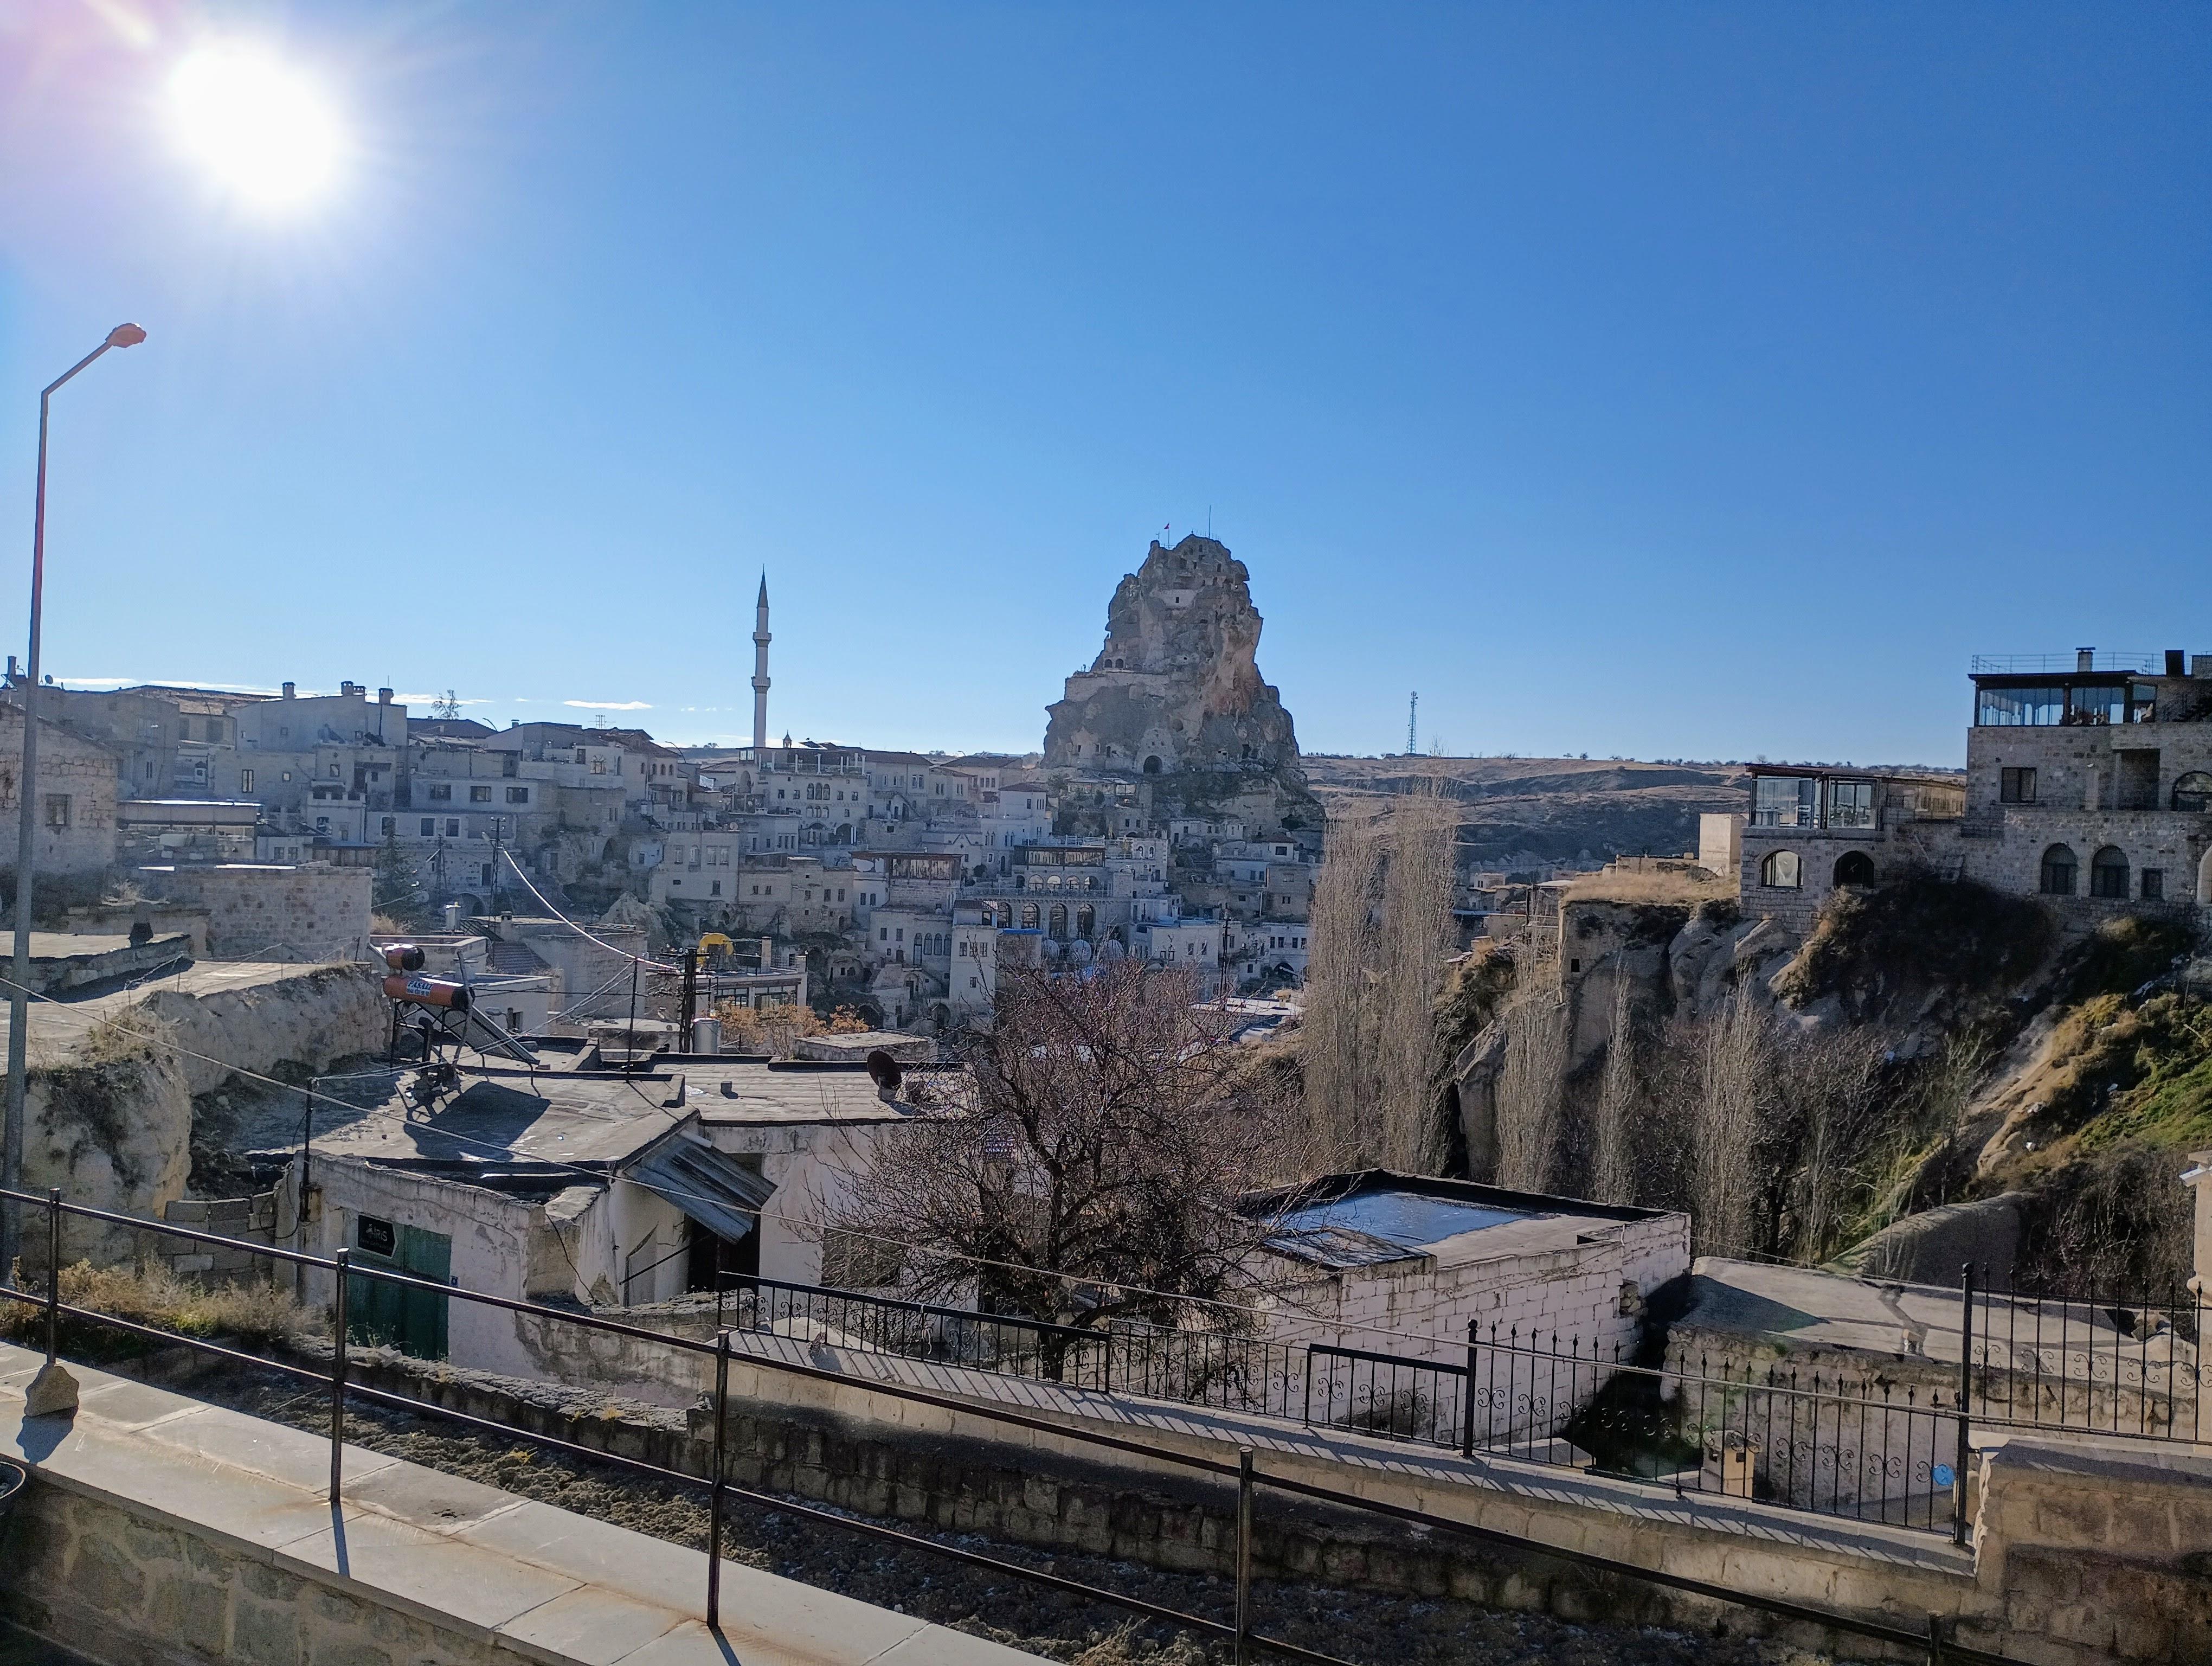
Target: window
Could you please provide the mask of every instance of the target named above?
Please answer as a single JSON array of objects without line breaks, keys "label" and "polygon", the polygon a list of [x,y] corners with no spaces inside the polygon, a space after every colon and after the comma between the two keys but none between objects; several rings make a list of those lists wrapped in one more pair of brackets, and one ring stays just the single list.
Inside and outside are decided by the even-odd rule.
[{"label": "window", "polygon": [[66,794],[48,794],[46,800],[46,823],[52,829],[66,829],[71,825],[71,798]]},{"label": "window", "polygon": [[1832,828],[1871,828],[1875,823],[1874,801],[1874,783],[1870,781],[1832,781],[1829,784],[1829,806],[1827,825]]},{"label": "window", "polygon": [[1778,827],[1810,827],[1815,823],[1818,783],[1815,778],[1763,775],[1755,778],[1753,821],[1754,825]]},{"label": "window", "polygon": [[509,787],[507,790],[507,801],[511,805],[527,805],[530,800],[530,789],[526,787]]},{"label": "window", "polygon": [[293,777],[290,770],[281,771],[281,780],[285,782],[290,782]]},{"label": "window", "polygon": [[2063,844],[2056,844],[2046,848],[2040,863],[2040,889],[2045,894],[2067,896],[2075,895],[2077,868],[2076,856],[2070,848]]},{"label": "window", "polygon": [[242,793],[252,793],[254,789],[254,771],[251,769],[245,769],[240,771],[240,789]]},{"label": "window", "polygon": [[580,764],[586,763],[588,756],[586,749],[579,747],[574,750],[574,763]]},{"label": "window", "polygon": [[341,766],[336,763],[331,763],[328,768],[328,774],[331,778],[337,779],[341,777]]},{"label": "window", "polygon": [[1802,887],[1802,873],[1800,858],[1795,852],[1776,850],[1763,859],[1760,867],[1760,884],[1766,888],[1796,889]]},{"label": "window", "polygon": [[2212,772],[2191,771],[2178,776],[2171,793],[2170,802],[2174,810],[2201,812],[2212,809]]},{"label": "window", "polygon": [[2163,870],[2156,868],[2146,868],[2140,871],[2140,896],[2143,900],[2155,901],[2163,899]]},{"label": "window", "polygon": [[2000,802],[2010,804],[2032,804],[2037,802],[2037,769],[2033,767],[2008,768],[2000,770]]},{"label": "window", "polygon": [[383,817],[380,822],[380,834],[386,838],[396,836],[396,817]]},{"label": "window", "polygon": [[436,825],[435,818],[425,817],[420,819],[419,836],[424,837],[434,836]]},{"label": "window", "polygon": [[2062,684],[2011,688],[1982,688],[1978,692],[1976,721],[1977,727],[2056,727],[2066,721],[2066,690]]},{"label": "window", "polygon": [[471,785],[469,790],[470,801],[473,803],[489,803],[492,800],[492,788],[488,785]]},{"label": "window", "polygon": [[427,796],[430,802],[443,802],[451,800],[453,790],[449,783],[432,784],[428,788]]},{"label": "window", "polygon": [[2127,859],[2118,848],[2107,846],[2095,852],[2091,863],[2091,895],[2096,897],[2125,899],[2130,893],[2130,872]]}]

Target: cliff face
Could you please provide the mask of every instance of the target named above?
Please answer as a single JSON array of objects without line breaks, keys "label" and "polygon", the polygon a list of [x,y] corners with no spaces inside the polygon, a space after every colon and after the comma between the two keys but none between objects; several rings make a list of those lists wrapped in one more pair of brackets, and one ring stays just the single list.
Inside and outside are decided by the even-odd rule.
[{"label": "cliff face", "polygon": [[1249,597],[1248,570],[1220,543],[1193,534],[1170,550],[1153,541],[1139,571],[1124,576],[1109,603],[1106,641],[1090,669],[1068,678],[1064,699],[1049,708],[1043,768],[1065,776],[1128,781],[1148,791],[1156,814],[1228,814],[1251,821],[1255,831],[1320,827],[1322,816],[1301,769],[1292,718],[1255,666],[1261,620]]}]

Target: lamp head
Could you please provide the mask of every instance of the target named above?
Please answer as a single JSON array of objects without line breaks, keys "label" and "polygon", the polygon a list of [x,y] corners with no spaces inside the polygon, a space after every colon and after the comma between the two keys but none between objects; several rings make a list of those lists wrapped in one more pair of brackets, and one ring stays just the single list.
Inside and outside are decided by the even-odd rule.
[{"label": "lamp head", "polygon": [[125,323],[115,327],[106,337],[105,345],[114,348],[126,348],[141,344],[147,339],[147,331],[132,323]]}]

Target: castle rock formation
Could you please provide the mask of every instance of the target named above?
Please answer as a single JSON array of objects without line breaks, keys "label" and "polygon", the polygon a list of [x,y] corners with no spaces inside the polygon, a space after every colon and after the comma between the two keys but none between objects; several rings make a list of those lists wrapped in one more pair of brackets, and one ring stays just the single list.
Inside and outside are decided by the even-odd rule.
[{"label": "castle rock formation", "polygon": [[1303,775],[1291,716],[1255,666],[1262,619],[1250,600],[1247,570],[1221,543],[1193,533],[1169,550],[1154,540],[1139,570],[1124,576],[1109,603],[1105,643],[1091,667],[1067,678],[1064,699],[1049,707],[1043,768],[1062,781],[1085,780],[1137,793],[1153,819],[1202,815],[1243,820],[1254,836],[1285,830],[1319,832],[1322,816]]}]

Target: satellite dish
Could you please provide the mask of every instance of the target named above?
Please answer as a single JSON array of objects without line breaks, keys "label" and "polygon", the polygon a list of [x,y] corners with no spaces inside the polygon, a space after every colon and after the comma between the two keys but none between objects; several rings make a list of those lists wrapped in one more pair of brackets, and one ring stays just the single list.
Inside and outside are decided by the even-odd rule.
[{"label": "satellite dish", "polygon": [[866,1055],[865,1062],[867,1072],[880,1092],[886,1095],[896,1094],[902,1081],[902,1071],[897,1061],[884,1049],[874,1049]]}]

